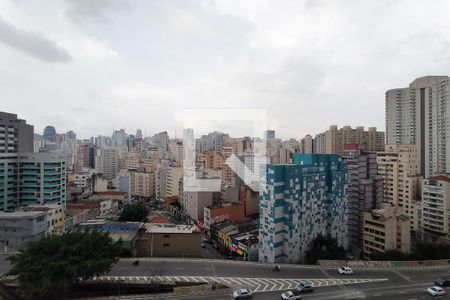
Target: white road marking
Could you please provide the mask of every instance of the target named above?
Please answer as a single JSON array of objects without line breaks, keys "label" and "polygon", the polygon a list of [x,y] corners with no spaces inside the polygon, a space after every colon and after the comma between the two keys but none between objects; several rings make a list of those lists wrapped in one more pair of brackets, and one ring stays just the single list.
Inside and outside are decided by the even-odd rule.
[{"label": "white road marking", "polygon": [[[295,288],[300,282],[310,282],[314,287],[327,286],[331,286],[351,284],[357,284],[369,282],[379,282],[388,280],[386,279],[338,279],[332,278],[314,279],[310,279],[264,278],[242,278],[224,277],[202,276],[118,276],[113,277],[107,276],[96,277],[94,281],[124,281],[144,284],[156,280],[170,282],[180,281],[183,282],[203,282],[207,283],[213,281],[227,285],[231,287],[247,287],[251,289],[255,292],[262,292],[284,290]],[[365,295],[351,293],[346,295],[349,298],[361,298]]]}]

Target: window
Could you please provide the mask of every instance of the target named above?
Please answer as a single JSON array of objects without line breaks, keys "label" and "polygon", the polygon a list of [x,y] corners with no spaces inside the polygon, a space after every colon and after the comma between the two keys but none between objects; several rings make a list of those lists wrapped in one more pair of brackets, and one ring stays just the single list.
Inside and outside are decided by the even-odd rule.
[{"label": "window", "polygon": [[170,238],[170,235],[166,234],[167,235],[163,235],[163,238]]},{"label": "window", "polygon": [[169,247],[171,245],[168,243],[164,243],[163,246],[165,247]]}]

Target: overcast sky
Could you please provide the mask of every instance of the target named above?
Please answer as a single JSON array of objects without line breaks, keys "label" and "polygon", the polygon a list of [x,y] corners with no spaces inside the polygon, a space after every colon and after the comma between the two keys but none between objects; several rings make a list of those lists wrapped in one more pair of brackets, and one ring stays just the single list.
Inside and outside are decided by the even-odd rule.
[{"label": "overcast sky", "polygon": [[[324,131],[329,125],[374,126],[384,130],[384,93],[387,89],[406,86],[415,78],[426,75],[448,75],[450,68],[450,1],[359,1],[287,1],[231,1],[193,1],[57,0],[51,1],[1,0],[0,5],[0,110],[15,113],[35,126],[35,131],[41,133],[46,125],[54,125],[59,133],[74,130],[81,138],[99,134],[110,135],[114,126],[134,133],[138,127],[149,135],[166,129],[171,137],[176,129],[180,130],[179,115],[186,109],[211,108],[256,108],[267,109],[268,127],[275,129],[279,138],[299,137]],[[244,126],[234,126],[233,136],[248,134]]]}]

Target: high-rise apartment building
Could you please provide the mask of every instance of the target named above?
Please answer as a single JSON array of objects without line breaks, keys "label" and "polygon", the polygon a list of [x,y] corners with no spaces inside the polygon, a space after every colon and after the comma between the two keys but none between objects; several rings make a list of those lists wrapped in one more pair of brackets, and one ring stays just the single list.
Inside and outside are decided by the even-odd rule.
[{"label": "high-rise apartment building", "polygon": [[22,206],[33,205],[58,204],[65,208],[66,196],[66,156],[54,153],[33,153],[33,126],[29,125],[23,120],[17,119],[17,115],[0,112],[0,211],[12,211]]},{"label": "high-rise apartment building", "polygon": [[376,127],[369,127],[367,132],[364,129],[364,127],[357,127],[354,129],[349,126],[345,126],[340,129],[335,125],[332,125],[325,133],[325,153],[332,154],[342,154],[344,144],[365,144],[368,151],[383,151],[384,149],[385,139],[384,132],[378,131],[377,132]]},{"label": "high-rise apartment building", "polygon": [[210,150],[222,151],[225,143],[226,139],[229,139],[229,135],[225,133],[215,131],[215,132],[210,133],[207,135],[202,135],[201,138],[197,139],[196,142],[196,149],[197,153],[201,153],[205,151]]},{"label": "high-rise apartment building", "polygon": [[383,200],[383,181],[378,175],[377,156],[375,152],[368,152],[365,145],[353,144],[345,144],[342,157],[342,161],[347,164],[348,176],[348,187],[347,191],[348,201],[348,242],[353,251],[358,253],[360,248],[362,250],[363,236],[364,212],[368,212],[380,208]]},{"label": "high-rise apartment building", "polygon": [[103,174],[104,178],[111,181],[111,180],[115,179],[119,171],[119,152],[117,148],[111,147],[105,147],[101,149],[97,149],[97,154],[95,160],[95,168],[97,172]]},{"label": "high-rise apartment building", "polygon": [[4,112],[0,112],[0,155],[7,153],[30,152],[34,151],[33,143],[34,129],[32,125],[26,124],[26,121],[17,118],[17,115],[9,113]]},{"label": "high-rise apartment building", "polygon": [[308,154],[314,153],[314,140],[311,135],[307,134],[302,140],[301,138],[301,153]]},{"label": "high-rise apartment building", "polygon": [[66,198],[66,159],[65,155],[53,153],[19,153],[15,156],[4,157],[0,158],[0,210],[7,211],[11,211],[21,206],[35,205],[58,204],[65,208]]},{"label": "high-rise apartment building", "polygon": [[39,205],[53,204],[57,204],[64,208],[66,203],[66,156],[56,153],[20,153],[18,160],[18,170],[19,186],[18,191],[19,205],[23,206],[41,204]]},{"label": "high-rise apartment building", "polygon": [[[393,206],[398,206],[404,212],[406,216],[410,217],[412,227],[416,223],[414,210],[416,201],[420,198],[420,176],[418,175],[419,163],[416,147],[413,145],[386,145],[385,152],[377,152],[377,160],[379,175],[383,178],[384,202]],[[412,228],[414,231],[418,228]]]},{"label": "high-rise apartment building", "polygon": [[442,175],[423,180],[422,185],[422,207],[421,226],[424,231],[434,236],[443,238],[450,241],[450,178],[446,176]]},{"label": "high-rise apartment building", "polygon": [[314,153],[321,154],[325,154],[326,152],[326,147],[325,142],[326,144],[326,138],[325,133],[319,133],[321,134],[317,134],[314,139],[314,145],[313,147]]},{"label": "high-rise apartment building", "polygon": [[416,145],[419,162],[419,172],[427,178],[433,176],[450,172],[450,94],[449,90],[450,86],[450,78],[447,76],[428,76],[415,79],[407,88],[390,89],[386,93],[386,140],[387,144],[411,144]]},{"label": "high-rise apartment building", "polygon": [[133,192],[134,190],[134,195],[138,197],[148,198],[156,196],[155,195],[155,173],[156,172],[153,171],[149,172],[131,172],[133,179],[132,181],[134,185]]},{"label": "high-rise apartment building", "polygon": [[156,135],[155,138],[158,148],[158,152],[160,156],[160,158],[163,158],[165,153],[169,150],[169,138],[167,132],[161,132]]},{"label": "high-rise apartment building", "polygon": [[315,154],[293,154],[293,164],[267,165],[265,185],[260,200],[259,260],[263,262],[277,262],[296,263],[303,260],[305,251],[309,249],[313,240],[319,235],[330,237],[336,239],[339,245],[347,247],[347,166],[340,161],[339,155]]}]

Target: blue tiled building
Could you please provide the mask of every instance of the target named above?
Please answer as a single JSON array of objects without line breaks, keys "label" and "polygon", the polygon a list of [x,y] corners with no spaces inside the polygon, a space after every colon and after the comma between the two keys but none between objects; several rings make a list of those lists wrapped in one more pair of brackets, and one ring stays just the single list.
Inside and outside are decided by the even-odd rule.
[{"label": "blue tiled building", "polygon": [[301,262],[313,239],[320,234],[337,239],[339,245],[347,247],[347,166],[341,162],[338,155],[330,154],[293,154],[293,164],[266,165],[266,178],[260,198],[260,211],[259,258],[261,262],[275,262],[296,263]]}]

